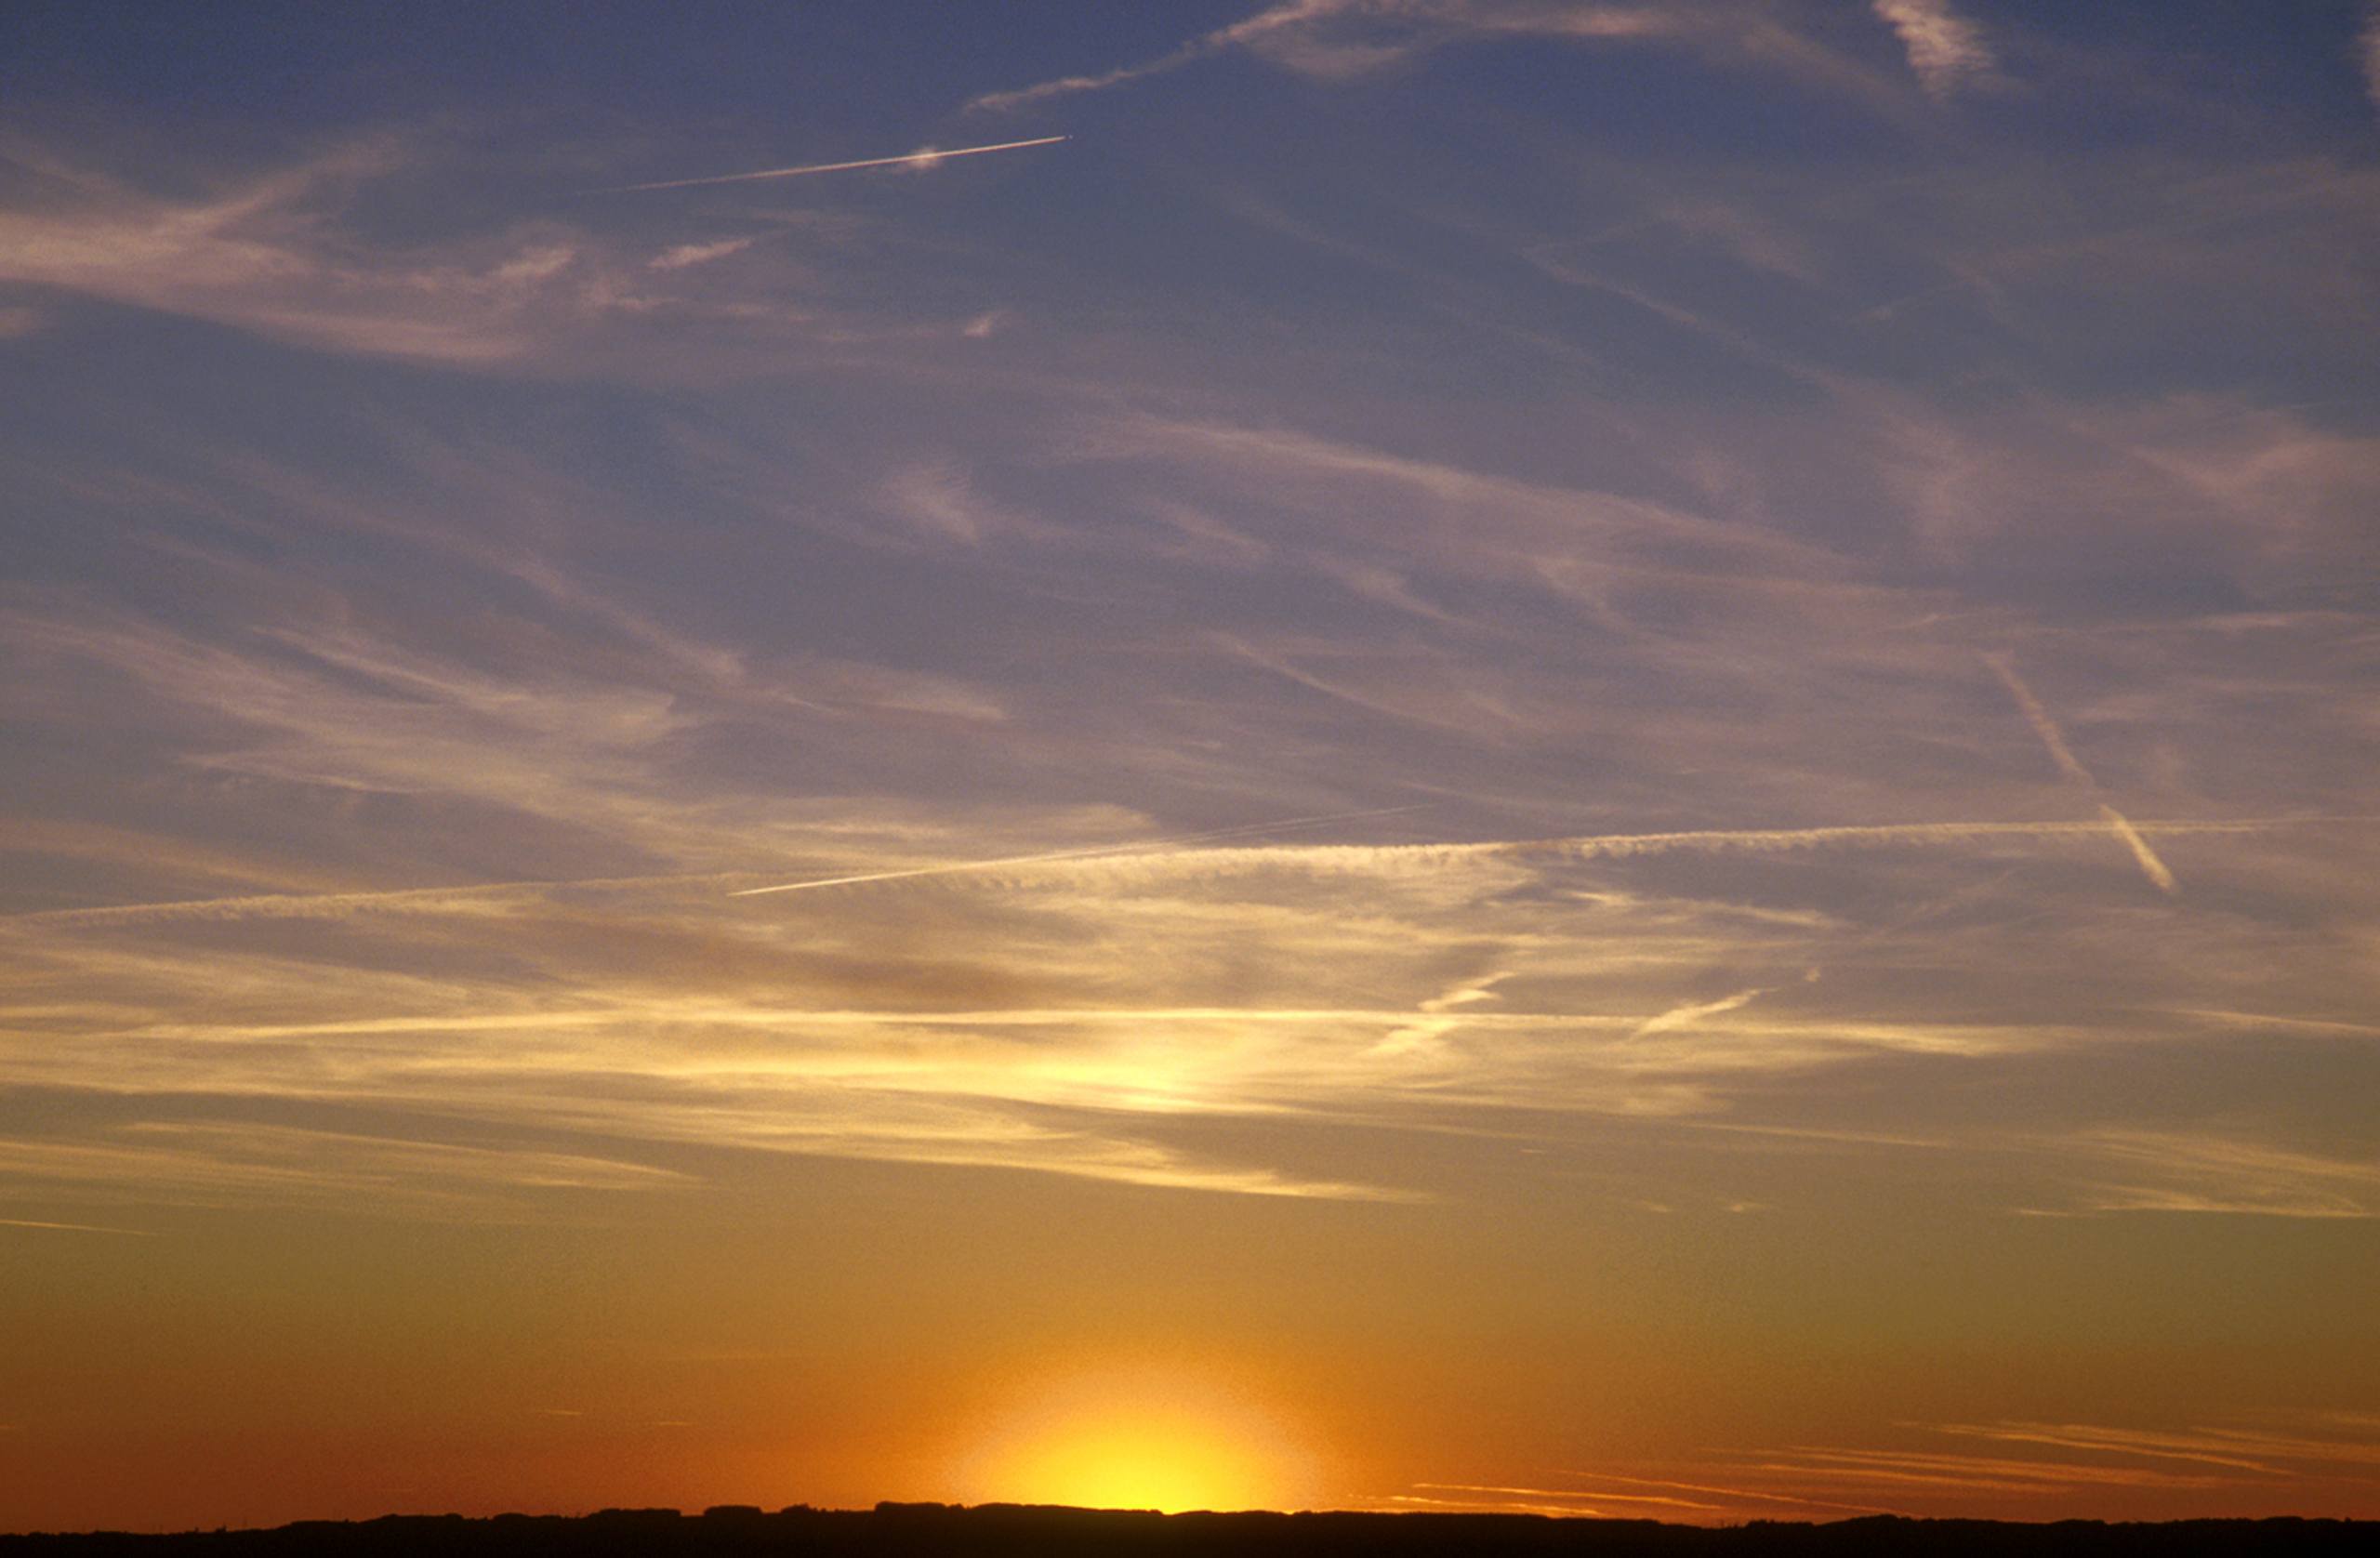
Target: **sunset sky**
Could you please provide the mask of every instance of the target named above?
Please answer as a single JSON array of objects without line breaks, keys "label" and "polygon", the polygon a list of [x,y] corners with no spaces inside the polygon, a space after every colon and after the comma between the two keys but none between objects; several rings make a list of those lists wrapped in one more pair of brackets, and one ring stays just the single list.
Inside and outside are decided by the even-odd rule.
[{"label": "sunset sky", "polygon": [[449,5],[11,0],[0,52],[0,1529],[239,1525],[388,1512],[999,1499],[1179,1507],[1545,1510],[1680,1520],[2380,1512],[2380,9],[2347,0],[875,0]]}]

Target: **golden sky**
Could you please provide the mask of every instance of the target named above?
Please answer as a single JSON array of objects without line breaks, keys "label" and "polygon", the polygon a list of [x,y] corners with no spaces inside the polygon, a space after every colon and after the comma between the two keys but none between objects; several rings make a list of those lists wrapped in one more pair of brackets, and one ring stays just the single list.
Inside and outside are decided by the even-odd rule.
[{"label": "golden sky", "polygon": [[1998,0],[1192,0],[1166,7],[523,3],[391,11],[32,4],[0,87],[0,1528],[191,1527],[423,1511],[1015,1499],[1159,1506],[1525,1509],[1676,1519],[2380,1513],[2380,12],[2361,4],[2044,7]]}]

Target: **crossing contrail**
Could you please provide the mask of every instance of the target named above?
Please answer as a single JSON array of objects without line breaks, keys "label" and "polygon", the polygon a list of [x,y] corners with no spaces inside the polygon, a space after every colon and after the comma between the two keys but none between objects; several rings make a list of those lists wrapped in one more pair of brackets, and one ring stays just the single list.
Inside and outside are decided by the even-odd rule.
[{"label": "crossing contrail", "polygon": [[591,191],[597,193],[633,192],[790,178],[809,175],[900,165],[932,165],[945,159],[1051,145],[1070,139],[1062,135],[1043,138],[945,150],[928,148],[902,155],[610,187]]}]

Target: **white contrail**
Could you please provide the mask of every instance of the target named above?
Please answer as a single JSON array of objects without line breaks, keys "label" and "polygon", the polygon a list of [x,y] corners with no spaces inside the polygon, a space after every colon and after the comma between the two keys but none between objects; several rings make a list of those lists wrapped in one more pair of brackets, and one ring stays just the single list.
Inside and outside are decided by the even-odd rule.
[{"label": "white contrail", "polygon": [[[1987,654],[1983,657],[2003,682],[2064,775],[2096,796],[2099,786],[2068,745],[2058,725],[2016,670],[2010,655]],[[2100,799],[2096,808],[2118,840],[2126,846],[2151,884],[2169,896],[2179,894],[2179,885],[2173,872],[2153,851],[2136,827],[2111,805]]]},{"label": "white contrail", "polygon": [[2178,883],[2173,873],[2153,851],[2131,822],[2112,807],[2102,802],[2099,811],[2118,838],[2130,849],[2142,870],[2152,883],[2168,895],[2178,893]]},{"label": "white contrail", "polygon": [[1063,135],[946,150],[926,149],[902,155],[722,175],[609,187],[589,191],[595,193],[634,192],[770,179],[897,165],[932,165],[945,159],[1044,146],[1065,141],[1069,137]]},{"label": "white contrail", "polygon": [[[742,895],[857,885],[932,876],[1048,867],[1063,870],[1088,867],[1120,874],[1218,874],[1281,868],[1347,872],[1435,868],[1490,859],[1540,854],[1586,860],[1672,852],[1770,852],[1818,848],[1933,845],[2002,838],[2105,838],[2111,829],[2104,822],[1951,822],[1841,825],[1789,829],[1699,830],[1461,842],[1270,846],[1251,848],[1184,849],[1172,846],[1218,837],[1200,834],[1157,846],[1119,846],[817,879],[743,891]],[[2248,832],[2308,824],[2377,821],[2366,817],[2293,817],[2206,821],[2150,821],[2135,832],[2208,834]],[[1224,835],[1294,825],[1284,822],[1227,831]]]},{"label": "white contrail", "polygon": [[1143,855],[1185,844],[1334,822],[1397,814],[1425,809],[1425,803],[1389,808],[1302,817],[1209,831],[1154,842],[1140,841],[1075,850],[813,879],[735,891],[728,896],[752,896],[958,873],[988,871],[1004,867],[1124,855]]},{"label": "white contrail", "polygon": [[1982,657],[2004,685],[2064,775],[2086,787],[2096,788],[2096,781],[2069,747],[2060,728],[2015,669],[2012,659],[2006,654],[1987,654]]}]

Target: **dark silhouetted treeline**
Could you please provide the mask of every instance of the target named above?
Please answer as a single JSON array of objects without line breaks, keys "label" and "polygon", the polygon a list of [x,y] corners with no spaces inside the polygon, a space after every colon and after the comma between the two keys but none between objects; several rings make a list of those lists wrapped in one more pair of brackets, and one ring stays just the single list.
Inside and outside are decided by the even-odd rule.
[{"label": "dark silhouetted treeline", "polygon": [[1820,1525],[1762,1522],[1714,1529],[1637,1521],[1553,1519],[1531,1515],[1196,1513],[1176,1515],[1012,1505],[884,1505],[868,1512],[721,1506],[690,1517],[670,1510],[607,1510],[589,1516],[391,1516],[362,1523],[307,1522],[270,1530],[146,1535],[109,1533],[0,1536],[0,1558],[1820,1558],[1919,1554],[1934,1558],[2098,1558],[2380,1552],[2380,1522],[2284,1519],[2129,1524],[2078,1522],[2036,1525],[1871,1517]]}]

